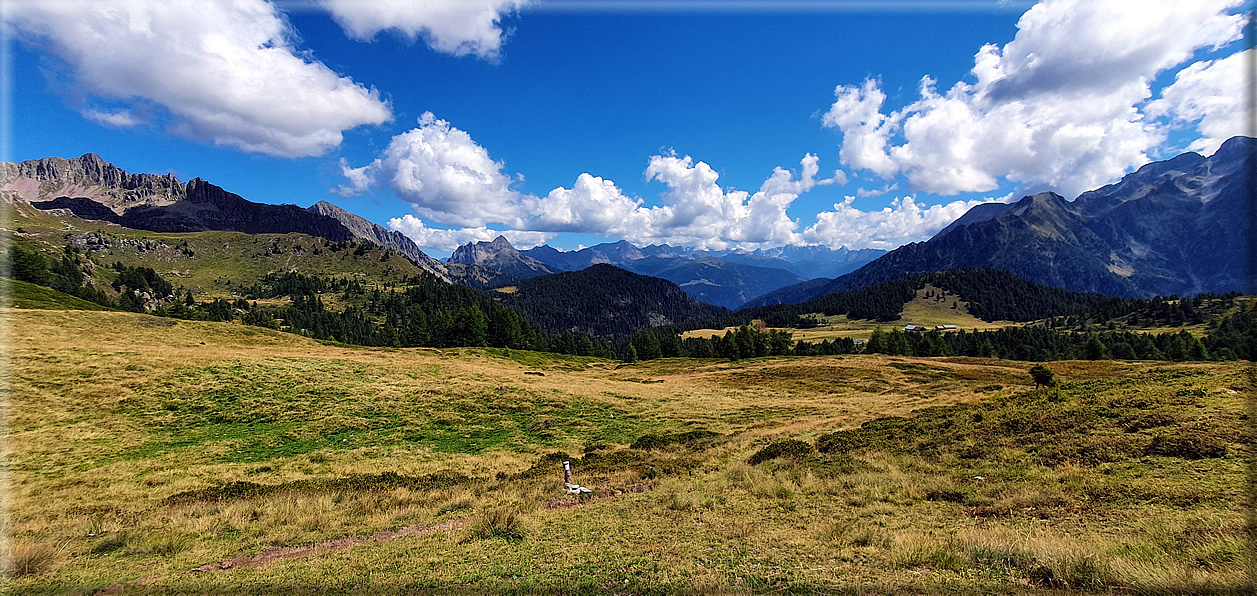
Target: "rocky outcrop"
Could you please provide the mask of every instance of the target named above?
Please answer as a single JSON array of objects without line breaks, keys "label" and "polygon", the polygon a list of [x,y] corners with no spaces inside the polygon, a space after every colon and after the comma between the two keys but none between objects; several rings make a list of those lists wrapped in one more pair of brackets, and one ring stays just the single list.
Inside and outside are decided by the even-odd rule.
[{"label": "rocky outcrop", "polygon": [[131,174],[105,161],[92,152],[77,158],[69,159],[54,157],[16,163],[8,162],[1,164],[4,177],[0,182],[0,192],[30,203],[67,197],[87,199],[104,206],[120,216],[128,208],[144,205],[170,205],[187,197],[186,186],[172,175]]},{"label": "rocky outcrop", "polygon": [[411,239],[400,232],[390,230],[325,201],[321,201],[308,208],[311,213],[332,218],[338,221],[353,233],[355,237],[367,240],[377,245],[394,251],[406,257],[427,271],[446,281],[450,281],[448,267],[424,253]]},{"label": "rocky outcrop", "polygon": [[0,164],[0,197],[26,202],[39,209],[71,214],[80,218],[112,222],[129,228],[161,232],[233,231],[251,234],[274,233],[302,233],[335,241],[364,240],[399,253],[445,281],[449,281],[442,264],[427,256],[408,238],[324,202],[307,209],[292,205],[275,205],[252,202],[198,178],[184,184],[172,175],[131,174],[105,161],[92,152],[76,159],[52,158]]}]

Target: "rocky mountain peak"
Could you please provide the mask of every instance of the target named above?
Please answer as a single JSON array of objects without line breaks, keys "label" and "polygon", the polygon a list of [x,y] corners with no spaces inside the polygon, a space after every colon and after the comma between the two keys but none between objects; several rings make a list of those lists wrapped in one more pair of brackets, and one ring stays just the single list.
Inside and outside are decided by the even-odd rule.
[{"label": "rocky mountain peak", "polygon": [[131,174],[113,165],[94,153],[87,153],[77,158],[50,157],[16,163],[3,163],[0,190],[10,197],[27,202],[54,200],[62,198],[90,200],[119,215],[129,208],[146,205],[168,205],[186,198],[186,186],[171,175]]},{"label": "rocky mountain peak", "polygon": [[1082,194],[1071,203],[1054,193],[1039,193],[1005,206],[979,205],[927,242],[904,246],[819,290],[828,291],[859,288],[912,274],[957,268],[992,268],[1005,270],[1034,283],[1130,298],[1247,290],[1246,268],[1254,234],[1247,224],[1251,138],[1235,137],[1206,159],[1192,152],[1143,166],[1115,183]]},{"label": "rocky mountain peak", "polygon": [[525,279],[554,272],[540,261],[516,250],[504,236],[500,235],[491,242],[483,242],[469,243],[456,248],[447,262],[453,264],[476,265],[486,267],[515,278]]}]

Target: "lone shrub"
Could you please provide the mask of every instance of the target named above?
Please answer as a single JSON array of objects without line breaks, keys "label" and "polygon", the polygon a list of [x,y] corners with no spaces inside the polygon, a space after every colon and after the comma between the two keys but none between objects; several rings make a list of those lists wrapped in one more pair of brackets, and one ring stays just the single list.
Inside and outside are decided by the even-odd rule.
[{"label": "lone shrub", "polygon": [[748,463],[754,465],[773,459],[781,457],[802,458],[807,456],[815,451],[811,444],[792,438],[772,443],[755,453],[749,458]]},{"label": "lone shrub", "polygon": [[1050,387],[1056,386],[1057,384],[1054,374],[1051,370],[1042,365],[1036,365],[1028,371],[1037,388],[1041,386]]}]

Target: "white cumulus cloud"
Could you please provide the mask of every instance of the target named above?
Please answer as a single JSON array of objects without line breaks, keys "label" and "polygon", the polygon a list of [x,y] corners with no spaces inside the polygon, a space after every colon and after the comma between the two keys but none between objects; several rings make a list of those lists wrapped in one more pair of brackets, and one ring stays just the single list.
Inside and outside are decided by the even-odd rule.
[{"label": "white cumulus cloud", "polygon": [[[380,157],[360,168],[341,163],[346,182],[334,191],[345,196],[365,193],[374,187],[386,187],[411,205],[416,219],[401,231],[430,237],[432,228],[415,226],[425,219],[443,226],[476,230],[497,224],[511,230],[546,233],[571,232],[598,234],[643,243],[663,242],[707,248],[788,244],[796,240],[798,223],[785,212],[797,197],[817,186],[846,182],[846,175],[838,170],[829,178],[819,179],[819,157],[809,154],[802,159],[797,173],[778,166],[755,193],[722,187],[712,166],[687,156],[657,155],[651,158],[645,172],[646,179],[661,182],[667,189],[660,194],[660,205],[648,206],[640,199],[627,196],[613,181],[587,173],[580,174],[571,188],[559,187],[542,196],[527,194],[512,187],[513,177],[470,134],[426,112],[416,128],[394,137]],[[437,229],[444,235],[456,233]]]},{"label": "white cumulus cloud", "polygon": [[850,249],[874,248],[879,249],[892,249],[908,242],[927,240],[973,207],[987,202],[1007,202],[1013,195],[1003,197],[953,202],[925,207],[910,196],[894,199],[889,207],[874,211],[864,211],[852,206],[856,196],[847,196],[844,201],[834,205],[834,210],[818,213],[816,222],[801,233],[800,238],[805,244],[820,244],[835,248],[844,246]]},{"label": "white cumulus cloud", "polygon": [[419,119],[419,127],[393,137],[381,156],[366,166],[354,169],[342,163],[342,171],[350,183],[339,187],[338,192],[344,195],[358,194],[375,184],[385,184],[394,190],[400,198],[411,203],[418,214],[431,220],[453,225],[476,227],[491,223],[503,223],[516,227],[521,227],[523,215],[520,194],[510,188],[512,179],[502,172],[502,164],[493,160],[486,149],[474,141],[467,132],[451,126],[449,122],[437,118],[430,112],[425,112]]},{"label": "white cumulus cloud", "polygon": [[[168,110],[171,130],[180,135],[252,152],[288,157],[320,155],[341,144],[343,131],[359,126],[379,124],[391,120],[391,107],[374,91],[300,54],[292,42],[293,35],[285,19],[266,0],[236,0],[228,2],[125,0],[43,0],[8,4],[3,12],[5,29],[32,44],[50,50],[67,63],[79,88],[88,94],[113,101],[151,103]],[[128,125],[127,111],[86,111],[85,116],[110,125]]]},{"label": "white cumulus cloud", "polygon": [[371,41],[380,31],[393,31],[412,42],[421,36],[433,50],[458,56],[471,55],[492,59],[499,55],[504,35],[501,25],[502,18],[516,11],[525,4],[527,0],[320,0],[322,4],[350,37],[363,41]]},{"label": "white cumulus cloud", "polygon": [[1015,39],[1002,47],[987,44],[977,52],[971,78],[941,92],[929,75],[922,79],[919,100],[885,114],[886,96],[877,80],[837,87],[833,102],[822,123],[843,133],[840,160],[851,167],[869,170],[887,179],[901,173],[915,188],[944,195],[994,190],[1003,178],[1032,187],[1051,187],[1070,197],[1101,185],[1148,161],[1147,152],[1165,139],[1165,130],[1142,111],[1151,95],[1150,82],[1160,73],[1188,61],[1200,49],[1218,49],[1242,37],[1244,15],[1230,13],[1240,0],[1111,0],[1044,0],[1019,18]]},{"label": "white cumulus cloud", "polygon": [[1250,130],[1244,85],[1252,85],[1257,74],[1251,71],[1254,49],[1248,49],[1217,60],[1197,62],[1178,72],[1173,83],[1162,90],[1160,98],[1149,103],[1147,113],[1156,116],[1170,116],[1179,124],[1194,125],[1202,136],[1190,145],[1188,149],[1210,155],[1228,138],[1238,135],[1253,136],[1257,131]]}]

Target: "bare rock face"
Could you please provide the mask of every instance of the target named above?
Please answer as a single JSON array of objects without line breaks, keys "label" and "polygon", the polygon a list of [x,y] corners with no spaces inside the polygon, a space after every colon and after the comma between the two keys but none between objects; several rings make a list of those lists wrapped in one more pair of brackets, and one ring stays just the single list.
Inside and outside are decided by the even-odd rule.
[{"label": "bare rock face", "polygon": [[69,159],[54,157],[15,163],[3,163],[4,178],[0,182],[0,193],[30,203],[62,197],[84,198],[97,203],[120,215],[128,208],[145,205],[161,206],[169,205],[186,198],[186,186],[172,175],[131,174],[105,161],[92,152],[77,158]]},{"label": "bare rock face", "polygon": [[273,205],[252,202],[198,178],[184,184],[172,175],[131,174],[105,161],[92,152],[77,158],[46,158],[18,163],[0,163],[0,198],[9,201],[21,201],[43,210],[54,210],[86,219],[107,221],[131,228],[158,232],[233,231],[251,234],[272,233],[302,233],[335,241],[362,240],[396,251],[445,281],[449,281],[441,264],[426,255],[404,235],[390,231],[324,202],[307,210],[295,205]]},{"label": "bare rock face", "polygon": [[499,236],[491,242],[468,243],[455,249],[448,262],[452,264],[474,265],[494,271],[503,276],[517,280],[529,279],[536,276],[555,273],[540,261],[524,254],[514,248],[505,237]]},{"label": "bare rock face", "polygon": [[357,238],[367,240],[385,248],[393,250],[406,257],[421,267],[445,281],[450,282],[448,267],[424,253],[411,239],[400,232],[387,229],[325,201],[321,201],[308,208],[310,212],[335,219],[352,232]]}]

